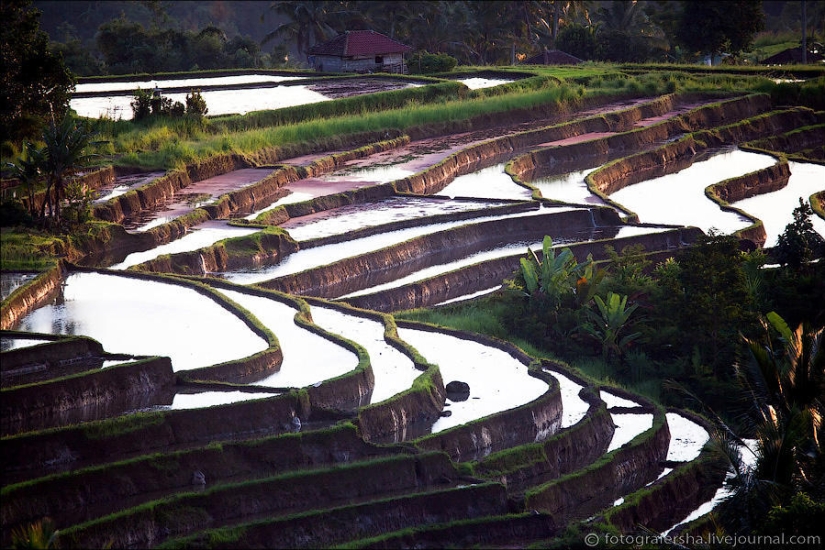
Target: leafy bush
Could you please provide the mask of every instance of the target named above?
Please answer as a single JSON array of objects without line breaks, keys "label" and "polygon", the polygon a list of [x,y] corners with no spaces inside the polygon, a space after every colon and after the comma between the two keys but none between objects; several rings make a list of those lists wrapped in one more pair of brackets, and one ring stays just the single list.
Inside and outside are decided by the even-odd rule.
[{"label": "leafy bush", "polygon": [[186,114],[200,118],[207,114],[208,110],[206,102],[202,96],[200,90],[192,90],[186,97]]},{"label": "leafy bush", "polygon": [[424,52],[419,52],[412,56],[408,64],[410,74],[428,74],[446,72],[452,71],[457,65],[457,59],[445,54],[432,54]]},{"label": "leafy bush", "polygon": [[133,113],[133,119],[136,121],[142,120],[148,118],[151,114],[151,94],[138,88],[131,102],[131,106]]}]

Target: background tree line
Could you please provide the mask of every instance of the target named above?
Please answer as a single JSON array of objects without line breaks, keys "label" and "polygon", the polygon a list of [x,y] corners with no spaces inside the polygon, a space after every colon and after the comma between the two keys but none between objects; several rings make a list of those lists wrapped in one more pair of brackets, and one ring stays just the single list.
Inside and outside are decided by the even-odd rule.
[{"label": "background tree line", "polygon": [[[104,1],[34,1],[33,6],[43,12],[42,24],[52,41],[52,50],[60,52],[75,75],[147,73],[202,69],[302,66],[309,48],[346,30],[372,29],[411,46],[417,51],[451,55],[462,65],[499,65],[516,63],[546,49],[561,49],[582,59],[614,62],[693,61],[711,53],[748,51],[756,33],[764,29],[774,32],[799,32],[802,0],[780,1],[732,0],[723,3],[659,0],[497,0],[475,1],[420,0],[398,3],[367,0],[277,1],[270,2],[236,1],[179,2],[157,1],[108,2]],[[825,23],[825,0],[806,0],[809,34],[821,37]]]}]

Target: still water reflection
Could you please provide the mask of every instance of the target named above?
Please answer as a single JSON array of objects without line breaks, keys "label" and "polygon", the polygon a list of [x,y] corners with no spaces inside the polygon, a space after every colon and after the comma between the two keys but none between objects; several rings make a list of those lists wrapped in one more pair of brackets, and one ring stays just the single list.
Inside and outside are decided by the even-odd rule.
[{"label": "still water reflection", "polygon": [[444,411],[451,411],[451,416],[439,418],[431,428],[433,434],[492,414],[512,409],[533,401],[548,391],[548,384],[528,374],[527,366],[502,350],[446,334],[399,327],[399,336],[416,348],[427,361],[438,365],[445,385],[452,381],[463,381],[470,385],[470,397],[463,401],[448,401]]},{"label": "still water reflection", "polygon": [[371,403],[377,403],[411,388],[413,382],[422,372],[415,369],[413,362],[409,357],[387,343],[384,337],[384,324],[362,316],[351,315],[331,308],[312,306],[311,313],[315,323],[326,330],[358,343],[366,349],[369,355],[374,375],[374,387],[371,398]]},{"label": "still water reflection", "polygon": [[279,371],[256,383],[256,385],[271,387],[303,387],[342,375],[355,369],[358,365],[358,358],[353,352],[332,341],[295,324],[296,309],[278,300],[232,290],[220,289],[218,291],[248,310],[277,336],[283,355],[283,361]]},{"label": "still water reflection", "polygon": [[[789,162],[791,175],[787,186],[779,190],[766,194],[759,195],[735,202],[734,206],[762,220],[767,235],[765,247],[773,247],[777,245],[779,236],[783,233],[787,225],[793,222],[793,210],[799,206],[799,199],[810,205],[809,197],[816,192],[825,190],[825,166],[809,163]],[[810,218],[815,230],[825,239],[825,220],[815,214]]]},{"label": "still water reflection", "polygon": [[713,228],[723,234],[730,234],[749,226],[752,222],[737,213],[724,211],[705,195],[705,188],[721,181],[774,165],[777,161],[772,156],[743,151],[739,149],[714,155],[706,160],[694,163],[689,167],[676,173],[643,181],[626,187],[611,194],[611,199],[639,215],[640,222],[700,227],[706,234]]},{"label": "still water reflection", "polygon": [[187,287],[102,273],[75,273],[68,275],[57,297],[49,304],[35,310],[20,320],[15,330],[50,334],[83,335],[95,339],[109,352],[139,355],[170,356],[175,371],[203,367],[248,356],[268,348],[268,343],[249,328],[241,319],[224,308],[216,301]]}]

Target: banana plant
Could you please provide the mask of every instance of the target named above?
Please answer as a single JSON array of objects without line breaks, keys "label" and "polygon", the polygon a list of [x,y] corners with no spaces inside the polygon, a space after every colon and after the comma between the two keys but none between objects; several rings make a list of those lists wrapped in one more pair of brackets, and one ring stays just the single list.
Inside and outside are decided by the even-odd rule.
[{"label": "banana plant", "polygon": [[584,326],[585,330],[602,343],[602,353],[605,358],[609,357],[612,352],[621,355],[623,349],[631,342],[640,337],[641,333],[637,332],[624,336],[620,336],[633,312],[637,309],[638,305],[627,306],[627,296],[621,296],[611,291],[607,295],[606,301],[596,294],[593,299],[598,308],[598,312],[591,310],[586,311],[592,322]]},{"label": "banana plant", "polygon": [[562,298],[566,295],[573,293],[580,276],[592,262],[592,256],[588,256],[587,261],[578,264],[570,248],[565,248],[557,254],[551,236],[545,236],[542,245],[542,257],[540,258],[533,250],[528,248],[528,257],[520,259],[521,273],[524,280],[527,294],[533,296],[540,294],[548,299],[552,308],[556,309],[560,306]]}]

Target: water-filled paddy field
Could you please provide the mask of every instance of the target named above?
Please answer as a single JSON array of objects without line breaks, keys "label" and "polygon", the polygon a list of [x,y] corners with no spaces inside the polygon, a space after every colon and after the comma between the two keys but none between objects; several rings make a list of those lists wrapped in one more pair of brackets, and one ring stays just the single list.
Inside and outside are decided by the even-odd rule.
[{"label": "water-filled paddy field", "polygon": [[[530,475],[562,485],[575,474],[601,476],[597,488],[625,487],[622,491],[592,496],[601,508],[630,506],[634,492],[668,483],[680,473],[679,465],[698,464],[710,433],[699,419],[664,410],[626,391],[599,389],[562,366],[538,368],[531,359],[492,342],[434,328],[393,327],[392,316],[262,290],[258,284],[311,272],[328,283],[343,275],[325,267],[347,259],[356,265],[370,254],[393,250],[417,238],[422,245],[477,227],[502,229],[530,218],[551,224],[554,217],[580,214],[586,225],[555,233],[557,246],[613,239],[645,238],[685,225],[731,233],[751,225],[751,221],[723,210],[704,194],[708,185],[773,165],[777,159],[733,148],[701,159],[678,172],[629,185],[609,195],[610,201],[638,214],[643,225],[622,223],[613,207],[588,190],[584,176],[604,166],[602,159],[586,169],[515,183],[500,156],[451,177],[431,193],[398,193],[382,199],[353,200],[338,207],[307,209],[279,225],[297,248],[260,267],[213,271],[193,282],[150,274],[127,276],[153,258],[201,250],[204,263],[210,246],[223,239],[253,236],[262,227],[229,224],[229,219],[213,219],[193,226],[179,238],[130,255],[107,272],[68,271],[49,300],[20,317],[13,329],[35,335],[84,335],[100,342],[106,352],[170,358],[172,371],[184,384],[163,404],[140,408],[175,426],[175,449],[191,453],[217,452],[209,442],[269,436],[275,439],[249,439],[244,446],[274,445],[257,468],[268,473],[293,459],[310,479],[306,487],[328,487],[327,479],[343,480],[368,503],[373,486],[397,484],[404,476],[383,462],[371,463],[382,453],[417,457],[415,491],[406,515],[414,518],[434,489],[428,483],[434,478],[455,493],[434,497],[450,503],[486,483],[508,479],[531,486]],[[460,144],[445,138],[444,145],[410,155],[412,143],[394,166],[385,154],[362,158],[347,167],[285,185],[292,192],[272,203],[279,206],[405,180],[481,139]],[[425,280],[436,286],[459,270],[541,248],[541,235],[529,239],[501,237],[499,244],[469,254],[458,241],[437,252],[449,258],[376,284],[366,281],[359,290],[337,296],[343,298],[386,292]],[[795,201],[822,189],[821,172],[804,163],[792,163],[788,187],[734,203],[737,208],[765,221],[769,244],[790,220]],[[213,479],[228,480],[217,459],[200,454],[192,461],[180,454],[183,471],[165,494],[210,486]],[[131,223],[130,232],[147,232],[201,206],[180,199]],[[489,478],[467,479],[448,468],[436,471],[435,460],[424,451],[468,459],[496,473]],[[80,451],[68,449],[59,457],[46,454],[63,445],[44,440],[45,434],[23,434],[12,444],[45,450],[42,460],[66,468]],[[271,170],[259,169],[242,182],[209,190],[207,180],[190,188],[212,200],[260,181]],[[549,473],[523,458],[501,459],[497,451],[515,451],[528,444],[542,445]],[[644,473],[631,480],[601,464],[604,455],[637,461]],[[542,198],[566,203],[491,216],[500,207],[534,202],[532,186]],[[345,434],[312,428],[315,419],[331,427],[342,421],[359,428],[356,444]],[[3,275],[3,299],[32,280],[30,274]],[[260,474],[235,473],[239,502]],[[238,518],[216,520],[217,526],[260,518],[263,511],[243,511]],[[154,489],[133,489],[129,503],[151,502]],[[469,393],[447,393],[444,387],[455,380],[469,384]],[[310,509],[331,515],[325,496],[317,496]],[[258,204],[245,221],[252,222],[274,205]],[[372,448],[369,442],[405,442],[404,448]],[[147,439],[147,427],[134,425],[131,440]],[[215,503],[207,489],[191,509]],[[121,458],[138,461],[147,451],[124,452]],[[759,206],[755,199],[767,199],[787,212]],[[70,535],[89,542],[91,534],[80,527]],[[572,501],[570,509],[588,516],[586,504]],[[120,439],[101,433],[113,449],[124,445]],[[696,501],[690,509],[708,511],[713,505]],[[312,447],[313,433],[326,440],[324,446]],[[359,510],[358,517],[378,517],[379,512]],[[67,479],[91,474],[79,467]],[[355,465],[368,472],[348,478]],[[412,491],[400,488],[389,491],[395,497]],[[685,514],[670,521],[673,526],[687,519]],[[197,372],[197,378],[183,379],[187,371]]]}]

